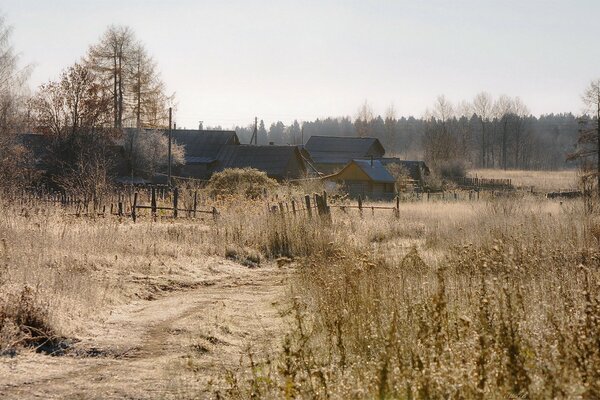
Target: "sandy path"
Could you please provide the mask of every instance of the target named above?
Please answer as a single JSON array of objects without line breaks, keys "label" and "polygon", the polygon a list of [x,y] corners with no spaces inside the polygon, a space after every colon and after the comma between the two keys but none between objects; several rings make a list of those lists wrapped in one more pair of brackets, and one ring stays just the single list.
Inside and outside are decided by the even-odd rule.
[{"label": "sandy path", "polygon": [[0,399],[56,398],[89,399],[126,398],[136,399],[157,398],[210,398],[215,389],[223,385],[223,372],[239,367],[241,358],[251,348],[258,352],[271,351],[278,343],[283,327],[282,314],[287,274],[285,270],[272,266],[256,269],[250,269],[228,262],[219,278],[199,283],[196,288],[172,293],[154,300],[138,301],[114,310],[107,320],[89,328],[89,333],[76,346],[77,355],[54,357],[31,353],[0,359]]}]

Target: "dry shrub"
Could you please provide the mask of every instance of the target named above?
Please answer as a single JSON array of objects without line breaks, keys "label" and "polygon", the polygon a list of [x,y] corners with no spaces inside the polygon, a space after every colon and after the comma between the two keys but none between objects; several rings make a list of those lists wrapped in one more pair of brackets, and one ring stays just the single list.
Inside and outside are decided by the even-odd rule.
[{"label": "dry shrub", "polygon": [[276,181],[268,177],[265,172],[250,168],[245,168],[241,169],[236,168],[229,169],[213,174],[208,183],[207,188],[212,197],[223,196],[241,196],[247,199],[256,199],[261,197],[267,192],[279,186]]},{"label": "dry shrub", "polygon": [[53,336],[54,330],[49,319],[48,304],[43,301],[38,294],[38,291],[30,286],[26,285],[18,288],[5,286],[0,287],[0,355],[14,352],[17,346],[22,345],[39,345]]}]

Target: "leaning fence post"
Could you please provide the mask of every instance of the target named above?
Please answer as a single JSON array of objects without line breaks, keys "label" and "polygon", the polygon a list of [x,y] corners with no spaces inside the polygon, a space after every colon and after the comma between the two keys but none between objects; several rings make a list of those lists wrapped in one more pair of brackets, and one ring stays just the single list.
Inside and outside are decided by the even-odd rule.
[{"label": "leaning fence post", "polygon": [[173,217],[176,218],[178,217],[178,189],[179,188],[175,187],[173,193]]},{"label": "leaning fence post", "polygon": [[138,193],[136,191],[134,194],[134,198],[133,203],[131,215],[132,215],[133,222],[136,222],[137,215],[136,214],[137,201],[138,197]]},{"label": "leaning fence post", "polygon": [[296,214],[296,209],[295,200],[292,199],[291,202],[292,210],[294,217]]},{"label": "leaning fence post", "polygon": [[197,191],[194,192],[193,209],[193,217],[196,218],[197,206]]},{"label": "leaning fence post", "polygon": [[307,213],[309,217],[313,217],[312,216],[311,204],[310,195],[305,195],[305,200]]}]

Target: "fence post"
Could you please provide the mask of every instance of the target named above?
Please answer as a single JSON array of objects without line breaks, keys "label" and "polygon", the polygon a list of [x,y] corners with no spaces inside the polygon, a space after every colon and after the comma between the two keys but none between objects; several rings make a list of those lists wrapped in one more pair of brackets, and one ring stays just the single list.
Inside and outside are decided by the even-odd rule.
[{"label": "fence post", "polygon": [[312,216],[311,204],[310,195],[305,195],[305,200],[307,213],[309,217],[313,217]]},{"label": "fence post", "polygon": [[216,221],[218,217],[218,210],[213,205],[212,210],[213,220]]},{"label": "fence post", "polygon": [[296,214],[296,209],[295,200],[292,199],[291,202],[293,215],[295,216]]},{"label": "fence post", "polygon": [[179,188],[175,187],[173,193],[173,217],[176,218],[178,217],[178,189]]},{"label": "fence post", "polygon": [[131,215],[134,223],[136,222],[137,215],[136,214],[137,201],[138,197],[138,193],[136,191],[134,194],[134,198],[133,203]]},{"label": "fence post", "polygon": [[362,218],[363,213],[362,210],[362,198],[360,194],[358,197],[358,203],[359,213]]},{"label": "fence post", "polygon": [[396,218],[399,218],[400,214],[399,212],[400,198],[398,194],[396,197],[396,206],[394,211]]},{"label": "fence post", "polygon": [[156,193],[156,188],[153,186],[151,189],[151,213],[153,218],[156,218],[157,214],[157,210]]},{"label": "fence post", "polygon": [[329,215],[330,213],[330,208],[328,204],[328,200],[327,193],[326,191],[323,191],[323,205],[325,213]]},{"label": "fence post", "polygon": [[193,217],[196,218],[197,206],[197,191],[195,191],[194,194],[193,211]]}]

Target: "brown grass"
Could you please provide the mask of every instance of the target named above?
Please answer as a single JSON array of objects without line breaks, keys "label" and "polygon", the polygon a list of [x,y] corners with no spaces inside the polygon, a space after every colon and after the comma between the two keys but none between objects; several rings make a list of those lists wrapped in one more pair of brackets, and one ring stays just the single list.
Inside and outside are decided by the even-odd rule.
[{"label": "brown grass", "polygon": [[494,169],[478,169],[469,171],[468,176],[475,177],[493,179],[511,179],[513,185],[519,188],[529,188],[533,187],[535,191],[551,191],[570,190],[577,189],[579,186],[577,170],[547,171],[504,170]]},{"label": "brown grass", "polygon": [[[161,287],[198,278],[185,265],[209,255],[227,256],[241,263],[264,263],[274,259],[294,260],[296,267],[290,282],[289,301],[282,310],[291,324],[277,352],[249,353],[238,370],[224,371],[224,387],[216,384],[215,395],[228,398],[593,398],[600,396],[600,353],[599,218],[585,213],[579,201],[556,202],[527,196],[466,202],[441,201],[402,203],[398,220],[391,210],[379,211],[333,210],[332,222],[303,216],[268,214],[264,201],[243,201],[238,198],[221,199],[219,221],[156,221],[142,216],[137,224],[112,218],[91,220],[72,218],[55,209],[31,209],[26,212],[6,204],[0,206],[0,237],[4,243],[0,257],[0,295],[21,301],[0,302],[5,324],[0,340],[4,350],[28,332],[27,325],[39,325],[46,335],[67,336],[75,334],[94,314],[106,312],[116,304],[151,295]],[[297,192],[283,188],[279,200]],[[38,322],[22,322],[29,315]]]}]

